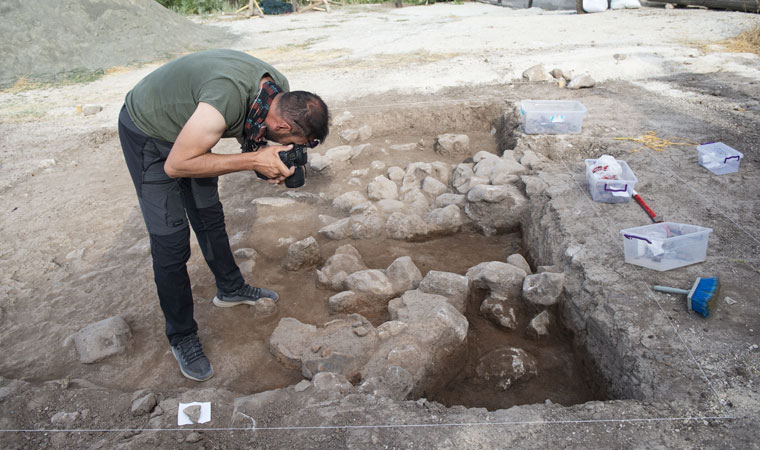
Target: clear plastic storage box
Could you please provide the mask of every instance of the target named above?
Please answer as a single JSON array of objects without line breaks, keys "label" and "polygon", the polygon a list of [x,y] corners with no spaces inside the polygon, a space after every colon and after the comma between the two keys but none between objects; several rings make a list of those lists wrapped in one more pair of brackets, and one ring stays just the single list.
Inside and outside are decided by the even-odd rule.
[{"label": "clear plastic storage box", "polygon": [[621,230],[624,242],[625,262],[659,271],[664,271],[696,263],[705,261],[709,235],[714,230],[693,225],[670,222],[664,222]]},{"label": "clear plastic storage box", "polygon": [[583,104],[577,101],[553,100],[523,100],[520,104],[521,108],[523,129],[526,134],[577,134],[581,132],[584,116],[587,110]]},{"label": "clear plastic storage box", "polygon": [[744,155],[740,152],[726,145],[721,142],[698,145],[697,147],[699,156],[699,164],[715,174],[720,175],[738,171],[741,160]]},{"label": "clear plastic storage box", "polygon": [[615,180],[606,180],[595,177],[592,173],[592,169],[596,162],[596,159],[586,159],[586,178],[589,191],[593,200],[597,202],[608,203],[625,203],[630,201],[637,179],[633,172],[624,160],[616,160],[622,167],[623,173]]}]

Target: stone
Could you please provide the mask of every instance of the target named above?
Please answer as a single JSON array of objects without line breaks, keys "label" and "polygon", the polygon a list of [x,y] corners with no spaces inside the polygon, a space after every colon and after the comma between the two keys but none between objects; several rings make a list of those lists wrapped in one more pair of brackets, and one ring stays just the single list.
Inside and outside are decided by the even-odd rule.
[{"label": "stone", "polygon": [[522,77],[528,81],[533,82],[552,81],[553,77],[547,72],[542,64],[538,64],[531,67],[523,72]]},{"label": "stone", "polygon": [[563,289],[565,276],[561,273],[556,273],[544,272],[539,274],[529,275],[525,277],[522,287],[522,297],[531,304],[547,306],[556,304]]},{"label": "stone", "polygon": [[310,351],[313,339],[317,332],[316,326],[302,323],[296,319],[292,318],[282,318],[273,332],[269,340],[269,349],[271,354],[288,367],[296,368],[300,368],[303,353],[307,350]]},{"label": "stone", "polygon": [[153,393],[149,393],[133,401],[131,408],[131,412],[134,416],[138,416],[148,414],[155,408],[158,403],[157,396]]},{"label": "stone", "polygon": [[362,154],[367,152],[371,147],[371,144],[367,143],[363,144],[361,144],[354,146],[352,146],[351,154],[351,158],[349,159],[353,159],[358,157]]},{"label": "stone", "polygon": [[404,179],[405,172],[402,168],[395,166],[389,167],[386,174],[389,179],[395,182],[400,182]]},{"label": "stone", "polygon": [[370,168],[374,170],[381,170],[385,169],[386,165],[385,162],[379,160],[375,160],[370,163]]},{"label": "stone", "polygon": [[407,205],[407,210],[413,211],[416,215],[423,215],[429,210],[430,206],[427,198],[419,188],[412,188],[406,189],[402,188],[401,200]]},{"label": "stone", "polygon": [[310,236],[302,240],[292,243],[288,249],[286,258],[283,265],[287,270],[296,271],[308,267],[315,266],[321,262],[321,256],[319,246],[315,238]]},{"label": "stone", "polygon": [[408,290],[416,289],[422,279],[422,274],[409,256],[403,256],[394,260],[385,271],[385,274],[390,281],[393,289],[393,295],[399,295]]},{"label": "stone", "polygon": [[332,216],[322,214],[318,214],[318,221],[321,227],[323,227],[333,223],[337,221],[338,219]]},{"label": "stone", "polygon": [[519,268],[523,269],[527,275],[533,274],[529,264],[525,258],[520,254],[513,254],[508,256],[506,260],[507,263]]},{"label": "stone", "polygon": [[421,292],[440,295],[446,298],[446,301],[456,308],[460,313],[464,313],[466,309],[467,300],[470,294],[470,280],[465,276],[454,273],[430,270],[420,282],[418,288]]},{"label": "stone", "polygon": [[450,205],[443,208],[434,209],[427,214],[424,219],[428,225],[428,232],[431,233],[442,235],[454,234],[460,230],[464,223],[463,216],[459,207],[455,205]]},{"label": "stone", "polygon": [[489,296],[484,299],[480,307],[480,312],[486,316],[489,320],[502,327],[508,329],[514,329],[517,325],[517,321],[514,308],[508,305],[506,300],[496,298]]},{"label": "stone", "polygon": [[397,184],[384,176],[378,176],[368,184],[367,189],[368,198],[375,201],[383,199],[398,199],[399,192]]},{"label": "stone", "polygon": [[382,199],[376,202],[377,210],[384,215],[388,216],[394,213],[399,212],[403,213],[406,209],[407,205],[405,203],[398,200],[388,199]]},{"label": "stone", "polygon": [[447,186],[443,183],[432,176],[428,176],[423,180],[422,185],[422,192],[430,198],[435,198],[444,193],[447,192]]},{"label": "stone", "polygon": [[376,269],[367,269],[350,274],[344,281],[344,285],[345,289],[350,290],[360,295],[375,298],[389,298],[394,294],[393,286],[384,272]]},{"label": "stone", "polygon": [[365,380],[359,385],[358,390],[363,393],[376,396],[389,398],[399,401],[406,400],[414,386],[414,380],[411,374],[406,370],[398,366],[389,366],[378,375],[369,378]]},{"label": "stone", "polygon": [[251,259],[255,259],[259,256],[255,249],[251,248],[239,248],[239,249],[234,250],[233,255],[238,258]]},{"label": "stone", "polygon": [[269,317],[277,313],[277,304],[271,299],[267,298],[263,298],[255,302],[253,306],[254,312],[254,317],[258,318],[262,318]]},{"label": "stone", "polygon": [[414,214],[392,213],[386,221],[385,226],[386,237],[392,239],[409,241],[420,240],[428,235],[428,224],[419,216]]},{"label": "stone", "polygon": [[450,164],[439,161],[435,161],[430,163],[431,169],[431,173],[430,175],[445,185],[448,185],[450,180],[452,169]]},{"label": "stone", "polygon": [[395,144],[390,146],[390,149],[394,151],[407,152],[414,150],[417,148],[417,143],[407,143],[405,144]]},{"label": "stone", "polygon": [[326,372],[322,372],[315,374],[312,380],[312,384],[317,392],[333,392],[342,394],[346,394],[354,390],[353,386],[346,378],[346,377],[338,373]]},{"label": "stone", "polygon": [[[373,326],[363,317],[357,314],[351,314],[344,319],[340,319],[329,322],[310,337],[310,345],[302,352],[301,371],[306,378],[314,379],[317,373],[328,372],[340,374],[350,380],[359,379],[361,369],[374,353],[377,345],[377,334]],[[367,330],[367,334],[359,337],[354,331],[353,323],[361,321],[362,326]],[[322,349],[316,353],[310,348],[312,344],[318,344]]]},{"label": "stone", "polygon": [[469,269],[466,274],[467,278],[471,281],[473,287],[483,289],[487,289],[492,297],[499,300],[505,300],[516,299],[520,297],[523,280],[527,275],[525,271],[510,264],[497,261],[483,262]]},{"label": "stone", "polygon": [[80,416],[80,412],[56,412],[51,418],[51,423],[55,425],[71,426],[78,420]]},{"label": "stone", "polygon": [[516,186],[509,184],[495,186],[485,185],[475,185],[467,194],[467,202],[465,206],[465,213],[481,232],[487,236],[498,233],[511,231],[517,228],[527,210],[528,202],[526,197]]},{"label": "stone", "polygon": [[183,409],[183,413],[188,416],[192,423],[198,423],[200,418],[201,410],[201,405],[191,405],[187,406]]},{"label": "stone", "polygon": [[464,194],[445,193],[438,196],[434,201],[433,206],[437,208],[442,208],[451,205],[455,205],[460,207],[464,207],[466,198]]},{"label": "stone", "polygon": [[358,214],[352,214],[348,225],[351,237],[355,239],[371,239],[381,236],[384,226],[384,219],[379,213],[373,205]]},{"label": "stone", "polygon": [[350,191],[340,195],[333,200],[332,204],[333,208],[337,209],[345,213],[349,212],[353,208],[358,205],[367,201],[367,199],[361,192],[357,191]]},{"label": "stone", "polygon": [[331,161],[329,157],[322,155],[318,153],[309,153],[308,159],[309,167],[313,170],[317,172],[321,172],[330,165]]},{"label": "stone", "polygon": [[453,134],[449,133],[437,136],[434,142],[434,151],[440,155],[449,157],[452,156],[457,156],[468,155],[470,151],[469,142],[469,136],[462,134]]},{"label": "stone", "polygon": [[487,185],[491,182],[488,178],[480,177],[473,176],[465,181],[454,189],[460,194],[467,194],[474,187],[480,185]]},{"label": "stone", "polygon": [[537,364],[534,358],[522,349],[510,347],[504,347],[492,351],[486,354],[480,359],[476,368],[477,375],[483,380],[494,383],[497,388],[506,391],[518,380],[527,380],[537,375]]},{"label": "stone", "polygon": [[344,143],[349,144],[359,139],[359,130],[355,129],[346,129],[339,133],[340,140]]},{"label": "stone", "polygon": [[102,105],[94,104],[85,104],[82,108],[82,114],[85,116],[93,115],[98,113],[98,112],[102,111],[103,107]]},{"label": "stone", "polygon": [[[553,78],[558,79],[564,79],[565,75],[562,69],[558,68],[554,68],[554,69],[550,71],[550,74]],[[568,80],[565,81],[569,81],[569,78]]]},{"label": "stone", "polygon": [[353,114],[351,112],[347,111],[343,111],[343,112],[332,118],[331,125],[334,126],[340,126],[347,122],[348,121],[354,118]]},{"label": "stone", "polygon": [[74,343],[81,363],[88,364],[97,362],[111,356],[125,353],[132,342],[132,337],[130,329],[127,323],[120,317],[116,316],[88,325],[74,335]]},{"label": "stone", "polygon": [[275,216],[282,215],[283,211],[291,209],[297,206],[298,202],[292,199],[277,197],[260,197],[255,199],[250,203],[254,205],[253,211],[257,220],[259,220]]},{"label": "stone", "polygon": [[348,238],[351,234],[350,233],[349,222],[350,218],[345,218],[336,221],[332,223],[321,228],[318,232],[319,234],[332,240],[340,240]]},{"label": "stone", "polygon": [[346,244],[336,249],[334,255],[329,258],[323,268],[317,271],[317,280],[320,285],[336,290],[342,290],[345,279],[350,274],[367,269],[358,251],[350,244]]},{"label": "stone", "polygon": [[330,297],[328,300],[328,306],[331,312],[338,313],[355,312],[359,304],[358,295],[352,291],[344,291]]},{"label": "stone", "polygon": [[301,380],[300,382],[296,384],[293,388],[295,392],[302,392],[312,386],[311,382],[307,380]]},{"label": "stone", "polygon": [[330,149],[325,152],[325,156],[329,159],[331,164],[341,162],[345,162],[351,159],[353,153],[351,145],[344,145],[336,147]]},{"label": "stone", "polygon": [[195,443],[200,442],[203,438],[201,434],[197,432],[189,432],[185,438],[185,442],[190,443]]},{"label": "stone", "polygon": [[389,317],[394,321],[409,323],[421,322],[430,319],[439,320],[445,322],[453,331],[459,341],[463,341],[466,337],[468,326],[467,319],[452,306],[448,303],[447,298],[440,295],[426,293],[419,290],[411,290],[406,292],[400,298],[392,299],[388,306]]},{"label": "stone", "polygon": [[556,265],[538,265],[536,269],[536,273],[550,272],[559,273],[560,273],[560,267]]},{"label": "stone", "polygon": [[520,160],[520,164],[524,167],[526,167],[532,170],[539,170],[543,168],[543,164],[538,156],[533,151],[529,150],[525,150]]},{"label": "stone", "polygon": [[467,163],[460,163],[454,167],[451,176],[451,186],[457,189],[475,175],[473,169],[475,164]]},{"label": "stone", "polygon": [[526,329],[526,335],[533,339],[538,339],[542,337],[547,336],[549,332],[548,328],[551,323],[551,319],[550,315],[548,311],[544,310],[533,318]]},{"label": "stone", "polygon": [[358,139],[361,141],[365,141],[369,139],[372,135],[372,129],[370,125],[364,125],[358,128]]},{"label": "stone", "polygon": [[590,88],[595,86],[595,82],[593,78],[587,73],[582,73],[584,74],[576,75],[567,85],[567,89],[573,89]]}]

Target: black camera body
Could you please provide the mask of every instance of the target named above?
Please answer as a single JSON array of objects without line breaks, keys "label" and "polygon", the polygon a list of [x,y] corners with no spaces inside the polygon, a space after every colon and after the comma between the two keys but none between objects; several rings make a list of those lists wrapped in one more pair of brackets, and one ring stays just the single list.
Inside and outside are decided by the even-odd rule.
[{"label": "black camera body", "polygon": [[[295,166],[295,173],[285,179],[285,185],[289,188],[297,188],[303,186],[305,179],[305,174],[303,166],[307,164],[308,160],[307,149],[306,145],[292,144],[293,146],[292,150],[278,152],[281,161],[289,168]],[[262,179],[267,180],[270,179],[256,171],[257,176]]]}]

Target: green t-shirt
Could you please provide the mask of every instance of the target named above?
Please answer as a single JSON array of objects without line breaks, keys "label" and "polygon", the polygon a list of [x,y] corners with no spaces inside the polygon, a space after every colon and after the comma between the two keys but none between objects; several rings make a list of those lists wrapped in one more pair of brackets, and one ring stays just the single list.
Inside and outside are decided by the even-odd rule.
[{"label": "green t-shirt", "polygon": [[222,137],[242,137],[245,118],[252,101],[258,93],[260,79],[268,74],[286,93],[290,90],[287,79],[272,66],[243,52],[219,49],[203,51],[183,56],[158,68],[143,79],[126,95],[125,103],[131,118],[138,128],[150,137],[174,143],[182,128],[195,110],[199,102],[208,103],[218,110],[224,118],[227,128]]}]

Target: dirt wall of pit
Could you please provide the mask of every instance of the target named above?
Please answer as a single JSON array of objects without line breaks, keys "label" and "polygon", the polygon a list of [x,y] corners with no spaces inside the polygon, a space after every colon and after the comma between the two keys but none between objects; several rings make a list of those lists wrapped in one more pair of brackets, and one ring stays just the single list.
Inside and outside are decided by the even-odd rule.
[{"label": "dirt wall of pit", "polygon": [[189,51],[221,46],[230,41],[229,36],[218,30],[201,26],[163,7],[154,0],[75,0],[47,1],[5,0],[0,3],[0,52],[3,56],[3,63],[0,67],[0,87],[7,87],[22,77],[30,80],[53,81],[112,67],[164,59]]}]

